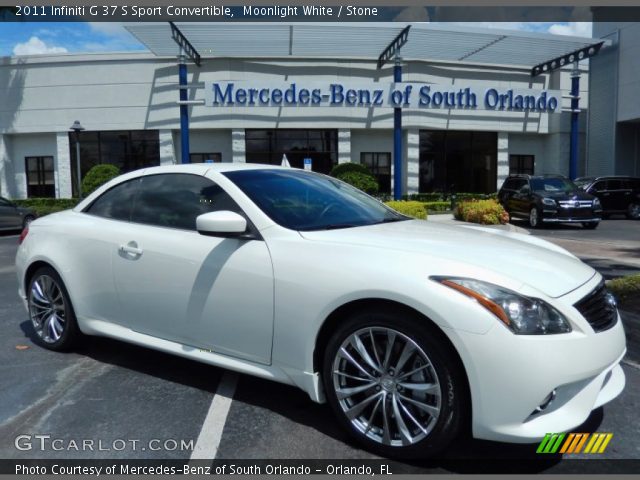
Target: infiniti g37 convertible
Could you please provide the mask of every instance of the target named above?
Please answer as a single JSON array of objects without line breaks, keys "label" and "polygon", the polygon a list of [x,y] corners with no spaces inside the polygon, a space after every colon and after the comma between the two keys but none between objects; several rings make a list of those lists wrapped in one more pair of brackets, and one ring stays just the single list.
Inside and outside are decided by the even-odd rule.
[{"label": "infiniti g37 convertible", "polygon": [[97,190],[72,210],[39,218],[23,231],[16,261],[20,291],[39,341],[52,350],[68,349],[85,334],[106,336],[300,387],[316,402],[328,401],[343,426],[366,447],[386,456],[432,456],[465,429],[477,438],[520,443],[534,442],[549,432],[567,431],[581,425],[594,409],[620,395],[626,380],[619,364],[625,352],[625,336],[613,297],[605,289],[601,275],[566,251],[537,238],[478,227],[445,226],[406,217],[343,182],[308,171],[260,165],[205,164],[149,168],[120,176]]}]

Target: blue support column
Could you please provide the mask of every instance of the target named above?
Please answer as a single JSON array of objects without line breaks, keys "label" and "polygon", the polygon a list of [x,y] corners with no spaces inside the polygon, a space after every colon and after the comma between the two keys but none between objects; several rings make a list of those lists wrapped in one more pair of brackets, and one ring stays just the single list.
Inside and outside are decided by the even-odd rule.
[{"label": "blue support column", "polygon": [[570,144],[570,152],[569,175],[570,179],[572,180],[578,177],[578,157],[579,149],[578,144],[579,122],[579,104],[580,82],[580,75],[577,62],[576,62],[572,73],[571,82],[571,121]]},{"label": "blue support column", "polygon": [[[188,109],[188,105],[180,105],[180,116],[181,138],[181,163],[190,163],[189,129]],[[179,58],[179,78],[180,92],[179,97],[182,102],[188,100],[188,93],[186,88],[182,88],[187,86],[187,68],[185,56],[182,53]]]},{"label": "blue support column", "polygon": [[[402,108],[394,108],[394,169],[393,174],[394,182],[394,200],[400,200],[402,196],[403,177],[402,166],[403,155],[402,128]],[[396,60],[394,67],[394,82],[402,82],[402,66],[398,57]]]}]

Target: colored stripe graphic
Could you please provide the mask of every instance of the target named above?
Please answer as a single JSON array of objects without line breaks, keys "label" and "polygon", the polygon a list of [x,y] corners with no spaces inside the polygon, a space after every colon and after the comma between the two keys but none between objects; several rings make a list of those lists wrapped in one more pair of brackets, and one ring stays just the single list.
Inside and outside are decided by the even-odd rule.
[{"label": "colored stripe graphic", "polygon": [[595,433],[591,435],[587,433],[570,433],[569,435],[553,433],[546,434],[536,451],[537,453],[548,454],[553,454],[557,453],[564,454],[577,454],[582,452],[585,445],[584,452],[592,454],[599,453],[603,453],[606,449],[613,436],[613,433]]},{"label": "colored stripe graphic", "polygon": [[536,453],[552,454],[556,453],[561,443],[565,436],[563,432],[562,434],[546,434],[544,438],[538,448]]}]

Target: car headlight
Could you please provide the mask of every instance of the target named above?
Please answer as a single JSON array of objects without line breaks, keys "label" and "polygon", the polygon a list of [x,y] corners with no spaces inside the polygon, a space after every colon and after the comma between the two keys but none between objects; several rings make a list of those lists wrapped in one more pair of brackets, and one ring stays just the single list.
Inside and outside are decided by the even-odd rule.
[{"label": "car headlight", "polygon": [[540,299],[527,297],[502,287],[489,283],[472,279],[464,278],[430,277],[432,279],[465,295],[475,300],[494,315],[515,334],[537,335],[567,333],[571,331],[571,327],[567,319],[557,309]]},{"label": "car headlight", "polygon": [[599,198],[595,197],[597,198],[594,198],[593,202],[593,206],[595,207],[599,207],[601,206],[601,202],[600,202]]},{"label": "car headlight", "polygon": [[542,203],[547,206],[549,206],[556,207],[557,205],[555,200],[551,198],[546,198],[546,197],[542,199]]}]

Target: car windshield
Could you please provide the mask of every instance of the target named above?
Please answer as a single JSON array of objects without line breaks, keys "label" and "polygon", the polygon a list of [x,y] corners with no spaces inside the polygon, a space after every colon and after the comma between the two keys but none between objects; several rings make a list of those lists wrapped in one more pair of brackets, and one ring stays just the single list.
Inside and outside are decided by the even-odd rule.
[{"label": "car windshield", "polygon": [[261,170],[242,170],[223,173],[233,182],[260,208],[274,221],[284,227],[299,231],[322,230],[355,227],[397,221],[409,220],[409,218],[396,212],[370,196],[343,182],[324,175],[292,169],[265,169]]},{"label": "car windshield", "polygon": [[594,179],[590,177],[585,177],[583,178],[578,178],[574,180],[575,185],[579,187],[579,188],[583,188],[589,184],[593,182]]},{"label": "car windshield", "polygon": [[576,185],[568,179],[553,177],[545,178],[531,179],[531,186],[533,191],[540,191],[550,193],[571,192],[577,189]]}]

